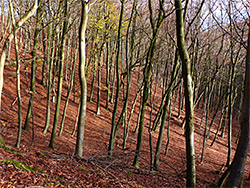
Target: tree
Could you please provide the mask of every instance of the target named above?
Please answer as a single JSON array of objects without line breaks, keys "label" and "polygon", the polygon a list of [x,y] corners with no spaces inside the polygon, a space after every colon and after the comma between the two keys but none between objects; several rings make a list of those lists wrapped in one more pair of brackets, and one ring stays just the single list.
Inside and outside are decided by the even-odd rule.
[{"label": "tree", "polygon": [[121,48],[121,33],[123,16],[124,10],[124,6],[125,0],[121,0],[121,10],[119,24],[118,30],[117,45],[116,66],[115,64],[116,71],[115,69],[116,75],[116,92],[115,103],[113,112],[112,117],[112,124],[110,138],[109,143],[108,154],[111,159],[112,157],[114,144],[116,136],[117,131],[119,126],[116,126],[116,119],[118,104],[119,100],[120,86],[120,81],[119,64],[119,60]]},{"label": "tree", "polygon": [[58,124],[58,120],[59,116],[61,99],[62,91],[63,73],[64,63],[65,55],[64,53],[65,49],[66,37],[68,26],[68,22],[67,17],[69,9],[69,4],[68,0],[65,0],[64,18],[65,19],[64,21],[63,28],[61,45],[60,50],[59,66],[58,83],[57,97],[57,101],[54,118],[53,126],[53,130],[52,130],[50,142],[49,147],[52,147],[50,148],[54,149],[54,143],[56,135],[57,126]]},{"label": "tree", "polygon": [[17,40],[16,31],[16,27],[15,23],[14,14],[13,8],[11,0],[9,0],[9,7],[12,20],[14,39],[15,48],[16,62],[16,72],[17,78],[16,85],[17,89],[18,107],[18,130],[16,146],[18,149],[20,146],[21,139],[22,127],[22,109],[21,104],[22,106],[20,88],[20,64],[19,57]]},{"label": "tree", "polygon": [[[3,45],[2,51],[0,59],[0,109],[1,107],[1,98],[3,86],[3,76],[4,66],[7,54],[12,40],[13,40],[14,36],[14,29],[8,36],[5,41]],[[31,9],[16,23],[16,31],[15,29],[16,33],[20,27],[34,14],[38,7],[38,0],[35,0],[33,5]]]},{"label": "tree", "polygon": [[35,74],[36,67],[35,67],[37,59],[37,54],[38,42],[38,38],[40,30],[38,27],[39,26],[40,18],[41,8],[40,4],[40,0],[38,0],[38,5],[39,7],[37,11],[37,19],[35,32],[34,37],[34,41],[33,48],[31,54],[32,52],[32,58],[31,72],[30,95],[29,104],[24,126],[24,130],[29,130],[29,124],[32,110],[33,106],[33,102],[35,91],[35,82],[36,72]]},{"label": "tree", "polygon": [[80,107],[79,117],[78,124],[77,141],[76,139],[75,154],[77,156],[82,157],[83,153],[84,134],[85,122],[86,114],[87,94],[87,86],[85,74],[85,33],[87,24],[88,16],[88,2],[87,0],[83,0],[81,1],[82,5],[82,12],[80,25],[79,32],[79,76],[81,88]]},{"label": "tree", "polygon": [[195,187],[196,182],[195,167],[195,161],[194,138],[194,117],[193,94],[193,85],[191,69],[191,62],[189,58],[189,55],[185,46],[184,19],[183,21],[182,5],[181,0],[175,0],[176,14],[176,24],[177,42],[180,58],[182,62],[182,73],[184,88],[185,97],[186,119],[185,133],[186,147],[187,170],[187,181],[186,186],[189,187]]},{"label": "tree", "polygon": [[[222,187],[225,181],[226,181],[226,187],[241,187],[243,179],[244,171],[245,166],[248,153],[248,149],[250,142],[250,31],[249,29],[248,36],[248,42],[246,60],[245,80],[244,85],[244,98],[241,120],[241,134],[239,140],[239,141],[235,155],[233,160],[231,164],[228,168],[223,174],[219,181],[218,185]],[[248,24],[250,30],[250,21]],[[227,182],[226,180],[228,177]]]},{"label": "tree", "polygon": [[155,54],[157,37],[159,32],[159,30],[163,22],[166,17],[164,7],[164,0],[159,0],[159,6],[160,4],[159,10],[158,17],[156,21],[154,20],[153,15],[152,3],[151,0],[149,0],[148,3],[149,10],[150,14],[150,21],[151,27],[153,32],[152,33],[150,44],[147,54],[146,61],[143,73],[144,74],[143,83],[144,84],[143,89],[143,93],[141,110],[140,115],[139,129],[137,139],[137,143],[135,155],[133,163],[133,164],[137,169],[139,166],[139,162],[141,150],[141,146],[143,133],[144,123],[144,118],[147,101],[149,93],[149,86],[152,70],[154,54]]}]

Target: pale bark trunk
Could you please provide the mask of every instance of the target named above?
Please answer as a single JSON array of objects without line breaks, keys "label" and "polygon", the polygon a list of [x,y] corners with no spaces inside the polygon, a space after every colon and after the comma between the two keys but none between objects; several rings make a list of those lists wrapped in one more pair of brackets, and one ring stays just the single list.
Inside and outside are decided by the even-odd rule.
[{"label": "pale bark trunk", "polygon": [[82,1],[82,14],[80,27],[79,34],[79,57],[80,55],[79,64],[79,76],[81,88],[81,96],[80,100],[81,100],[80,104],[80,108],[78,124],[78,130],[76,144],[75,151],[75,155],[80,157],[81,159],[83,155],[84,134],[85,122],[86,114],[87,94],[87,85],[85,75],[85,33],[87,24],[88,16],[88,5],[87,1],[83,0]]},{"label": "pale bark trunk", "polygon": [[[14,36],[13,31],[8,35],[8,36],[3,45],[2,51],[0,59],[0,110],[1,108],[1,98],[3,86],[3,76],[4,66],[7,54],[12,40]],[[23,24],[26,21],[33,15],[38,7],[38,0],[35,0],[33,5],[31,9],[17,22],[16,27],[16,33],[18,30]]]}]

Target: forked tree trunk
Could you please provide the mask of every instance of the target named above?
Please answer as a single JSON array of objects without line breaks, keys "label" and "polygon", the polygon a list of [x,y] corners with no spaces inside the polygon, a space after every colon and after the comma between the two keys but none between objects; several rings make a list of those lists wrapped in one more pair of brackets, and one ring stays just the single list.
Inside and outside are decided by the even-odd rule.
[{"label": "forked tree trunk", "polygon": [[[13,30],[8,36],[3,45],[2,50],[1,56],[0,59],[0,110],[1,108],[1,98],[3,86],[3,76],[4,66],[6,58],[11,42],[14,37]],[[26,21],[33,15],[38,7],[38,0],[35,0],[33,5],[31,9],[17,22],[16,27],[16,33],[18,30],[23,24]]]},{"label": "forked tree trunk", "polygon": [[[150,16],[151,29],[153,30],[152,37],[150,42],[150,46],[147,53],[146,62],[143,73],[144,75],[143,84],[144,82],[143,93],[142,102],[140,118],[138,135],[137,138],[137,143],[134,160],[133,162],[133,166],[137,168],[139,167],[139,162],[141,151],[141,147],[143,134],[144,124],[144,118],[149,91],[149,85],[152,71],[153,61],[155,51],[156,47],[156,42],[159,30],[165,18],[164,11],[161,9],[163,8],[161,5],[159,11],[157,20],[155,21],[154,22],[153,15],[152,4],[151,0],[149,0],[148,3],[149,8]],[[164,4],[164,0],[160,0],[158,4],[163,5]]]}]

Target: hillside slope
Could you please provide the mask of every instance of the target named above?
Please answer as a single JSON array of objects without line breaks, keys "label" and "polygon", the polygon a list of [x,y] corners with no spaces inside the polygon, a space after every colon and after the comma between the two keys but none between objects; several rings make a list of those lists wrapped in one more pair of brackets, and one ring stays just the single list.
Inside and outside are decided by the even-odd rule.
[{"label": "hillside slope", "polygon": [[[109,110],[105,110],[105,91],[102,89],[101,100],[101,116],[95,115],[96,105],[95,95],[92,103],[87,103],[87,114],[85,134],[84,159],[78,159],[72,156],[76,138],[71,136],[74,126],[77,113],[78,99],[75,104],[72,95],[70,100],[62,136],[56,138],[55,150],[48,148],[50,137],[50,131],[44,136],[42,132],[45,123],[46,101],[46,90],[41,84],[41,65],[37,66],[36,84],[36,91],[34,105],[34,143],[32,146],[32,128],[28,131],[23,131],[21,144],[21,148],[17,150],[14,146],[16,141],[17,133],[17,123],[18,119],[17,114],[15,66],[6,66],[4,74],[4,83],[2,103],[2,110],[0,114],[0,135],[3,139],[5,144],[1,142],[0,155],[0,187],[34,186],[63,187],[185,187],[185,143],[184,132],[181,125],[184,114],[183,111],[181,119],[177,119],[177,101],[173,100],[173,114],[171,119],[170,140],[169,152],[167,156],[163,155],[167,139],[165,133],[160,164],[160,172],[149,172],[149,138],[147,129],[145,127],[142,148],[143,148],[142,155],[140,162],[140,169],[136,169],[131,166],[133,159],[136,142],[137,134],[132,132],[135,128],[139,106],[138,102],[131,124],[128,141],[126,150],[122,150],[122,144],[123,128],[121,127],[118,133],[114,154],[114,158],[111,162],[107,157],[107,150],[111,125],[112,109],[111,104]],[[201,155],[203,136],[203,127],[199,129],[202,114],[202,110],[196,110],[195,115],[195,137],[197,177],[197,187],[205,187],[218,181],[220,175],[226,168],[222,168],[226,162],[227,152],[227,139],[219,137],[212,148],[210,145],[216,130],[216,123],[212,129],[212,133],[208,139],[203,164],[199,164]],[[27,82],[25,74],[25,66],[21,66],[21,70],[23,119],[24,123],[29,98],[28,93]],[[250,172],[250,161],[248,160],[246,166],[246,171],[244,179],[244,187],[250,187],[250,183],[247,179]],[[234,152],[236,147],[235,142],[238,132],[238,127],[237,122],[234,122],[233,141],[233,146]],[[136,80],[134,80],[132,86],[130,100],[134,99],[136,92]],[[63,89],[61,109],[63,109],[67,92],[65,84]],[[54,104],[52,104],[51,127],[53,123]],[[157,137],[155,133],[153,142],[156,143]],[[122,105],[119,105],[118,111],[121,111]],[[145,119],[149,119],[148,113]],[[159,96],[155,100],[160,100]]]}]

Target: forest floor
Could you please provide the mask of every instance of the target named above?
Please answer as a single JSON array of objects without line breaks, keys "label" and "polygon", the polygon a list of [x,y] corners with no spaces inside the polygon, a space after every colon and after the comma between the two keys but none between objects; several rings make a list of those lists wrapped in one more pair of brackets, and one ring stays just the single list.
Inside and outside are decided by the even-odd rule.
[{"label": "forest floor", "polygon": [[[55,150],[48,148],[52,129],[55,104],[51,105],[51,122],[50,131],[44,136],[42,132],[45,123],[46,101],[46,90],[41,84],[41,65],[37,66],[36,85],[36,91],[34,105],[34,130],[31,121],[29,131],[22,131],[21,147],[18,149],[14,147],[16,142],[18,127],[16,92],[15,66],[10,65],[5,67],[4,76],[4,84],[2,100],[2,109],[0,113],[0,135],[3,139],[4,143],[0,140],[0,187],[24,187],[28,186],[61,187],[185,187],[186,179],[185,141],[184,132],[181,126],[182,121],[184,117],[184,111],[180,119],[177,118],[178,110],[178,100],[172,99],[172,117],[170,123],[170,143],[168,152],[166,156],[164,155],[167,138],[165,130],[160,159],[159,171],[149,172],[149,165],[150,158],[149,147],[149,134],[145,125],[143,138],[141,159],[140,160],[139,169],[135,169],[132,165],[137,137],[137,133],[132,132],[135,128],[139,109],[139,102],[137,102],[134,114],[132,118],[126,150],[122,150],[123,126],[119,129],[115,146],[113,160],[108,159],[107,152],[111,125],[112,111],[113,107],[110,103],[109,110],[105,110],[106,100],[105,88],[102,88],[101,99],[101,116],[96,116],[96,94],[97,88],[95,88],[93,102],[87,102],[87,112],[84,142],[84,158],[80,159],[73,156],[76,139],[76,133],[72,138],[71,134],[74,128],[78,105],[78,101],[77,96],[75,103],[73,95],[70,100],[67,112],[63,133],[61,137],[56,137],[55,146]],[[196,162],[197,187],[205,187],[214,185],[226,168],[224,165],[227,159],[227,131],[224,138],[218,137],[216,141],[212,147],[210,146],[218,125],[218,116],[212,128],[210,136],[207,140],[205,150],[204,160],[202,164],[200,163],[204,130],[204,125],[199,129],[202,115],[202,110],[195,109],[195,136]],[[25,77],[25,66],[21,66],[22,106],[22,119],[24,123],[29,100],[27,81]],[[246,166],[244,181],[244,187],[250,187],[250,182],[248,178],[250,171],[250,162],[248,158]],[[235,141],[238,134],[239,128],[238,122],[234,121],[233,132],[233,157],[236,146]],[[129,100],[133,101],[138,88],[136,79],[134,79],[131,89],[131,95]],[[63,109],[67,92],[67,85],[64,83],[62,98],[61,109]],[[155,104],[160,104],[160,90],[159,88]],[[153,144],[156,145],[157,137],[157,133],[153,133]],[[120,114],[122,107],[122,101],[121,100],[117,110]],[[145,124],[149,121],[149,113],[146,113]],[[32,133],[34,131],[34,142],[32,145]],[[90,85],[88,85],[88,95],[90,91]],[[60,119],[62,114],[63,110],[60,113]]]}]

